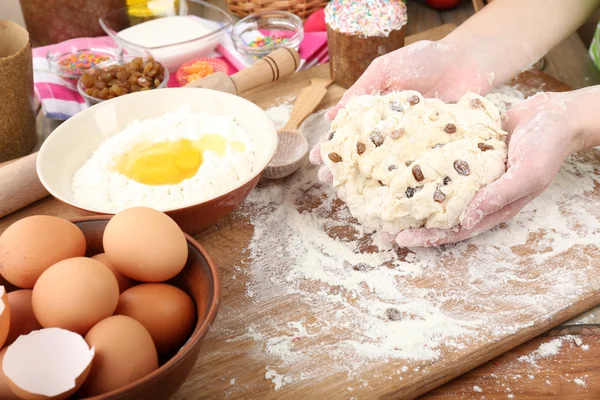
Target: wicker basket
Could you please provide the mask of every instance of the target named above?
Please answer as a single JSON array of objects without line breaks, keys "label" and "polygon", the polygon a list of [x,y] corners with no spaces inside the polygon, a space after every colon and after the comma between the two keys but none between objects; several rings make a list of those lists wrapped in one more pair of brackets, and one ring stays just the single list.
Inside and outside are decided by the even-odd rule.
[{"label": "wicker basket", "polygon": [[230,12],[241,17],[247,16],[253,13],[267,11],[287,11],[295,14],[304,20],[311,14],[319,9],[324,8],[330,0],[227,0]]}]

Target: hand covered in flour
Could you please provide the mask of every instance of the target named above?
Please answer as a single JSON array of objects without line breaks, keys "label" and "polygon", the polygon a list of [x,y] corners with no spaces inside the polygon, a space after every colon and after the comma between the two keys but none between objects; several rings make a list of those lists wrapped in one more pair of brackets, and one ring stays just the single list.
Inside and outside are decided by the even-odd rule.
[{"label": "hand covered in flour", "polygon": [[477,193],[464,212],[461,226],[455,230],[416,229],[400,232],[395,239],[398,245],[405,247],[420,247],[435,246],[458,241],[474,236],[514,217],[521,209],[541,193],[550,185],[568,154],[581,150],[591,143],[578,126],[579,122],[575,112],[577,92],[568,93],[541,93],[530,98],[507,112],[508,118],[505,124],[505,130],[509,133],[507,171],[500,178]]},{"label": "hand covered in flour", "polygon": [[[478,94],[485,93],[493,86],[493,74],[487,73],[482,66],[481,60],[470,56],[467,49],[455,44],[442,41],[419,41],[374,60],[366,71],[354,85],[348,89],[338,104],[325,116],[331,121],[340,109],[344,107],[350,98],[356,95],[371,94],[383,94],[391,91],[412,90],[418,91],[425,97],[438,97],[445,101],[456,101],[465,93],[470,91]],[[322,165],[319,143],[310,151],[309,160],[316,165]],[[329,184],[334,180],[328,168],[322,166],[319,172],[319,180]],[[468,61],[474,59],[478,61]]]}]

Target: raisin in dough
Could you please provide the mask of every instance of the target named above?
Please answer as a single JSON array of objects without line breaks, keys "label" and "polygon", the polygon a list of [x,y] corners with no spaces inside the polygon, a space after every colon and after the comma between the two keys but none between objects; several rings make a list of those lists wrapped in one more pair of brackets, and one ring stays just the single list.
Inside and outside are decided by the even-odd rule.
[{"label": "raisin in dough", "polygon": [[499,178],[504,172],[507,157],[506,132],[502,130],[500,112],[489,100],[472,93],[465,94],[456,104],[447,104],[438,99],[425,98],[416,91],[401,91],[382,95],[355,96],[341,109],[332,123],[328,141],[321,143],[321,157],[333,172],[333,184],[340,198],[345,201],[352,215],[369,230],[381,230],[395,233],[405,229],[421,227],[447,229],[457,226],[461,221],[465,209],[478,190]]}]

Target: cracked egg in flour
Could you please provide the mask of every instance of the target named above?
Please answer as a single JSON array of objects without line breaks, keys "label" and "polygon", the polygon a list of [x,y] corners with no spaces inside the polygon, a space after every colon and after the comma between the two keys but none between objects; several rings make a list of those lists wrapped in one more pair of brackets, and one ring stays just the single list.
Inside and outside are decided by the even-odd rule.
[{"label": "cracked egg in flour", "polygon": [[228,192],[250,177],[253,171],[254,153],[251,139],[234,118],[206,113],[193,113],[186,108],[154,118],[133,122],[120,132],[106,139],[74,174],[71,186],[74,199],[84,206],[109,210],[115,212],[132,206],[143,206],[166,210],[191,205]]}]

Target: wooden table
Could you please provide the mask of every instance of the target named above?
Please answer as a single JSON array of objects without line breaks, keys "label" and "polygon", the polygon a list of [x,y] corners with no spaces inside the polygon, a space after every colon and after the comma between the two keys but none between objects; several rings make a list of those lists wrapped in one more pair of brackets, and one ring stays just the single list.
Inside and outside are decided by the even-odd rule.
[{"label": "wooden table", "polygon": [[[552,337],[539,337],[464,375],[426,395],[423,399],[459,398],[463,399],[515,398],[531,399],[552,395],[565,399],[600,398],[600,335],[581,336],[582,346],[564,345],[562,351],[555,355],[539,361],[534,372],[526,364],[517,361],[517,357],[535,350],[541,344],[556,340]],[[600,84],[600,72],[594,67],[580,38],[575,33],[545,56],[544,70],[574,88]],[[474,13],[471,1],[463,0],[459,7],[450,11],[438,12],[425,5],[424,1],[408,0],[409,23],[407,29],[409,35],[447,23],[461,24]],[[600,332],[600,310],[596,309],[582,315],[576,323],[584,323],[592,324],[587,333]],[[38,130],[40,134],[40,142],[60,123],[46,119],[40,111],[38,115]],[[581,331],[580,326],[572,327],[573,323],[568,323],[566,328],[556,328],[551,334],[562,334]],[[196,397],[174,395],[174,399],[185,400],[201,398],[200,391]],[[585,386],[575,382],[576,377],[585,377]],[[225,6],[224,0],[212,0],[216,5]],[[590,350],[583,350],[587,344]]]}]

